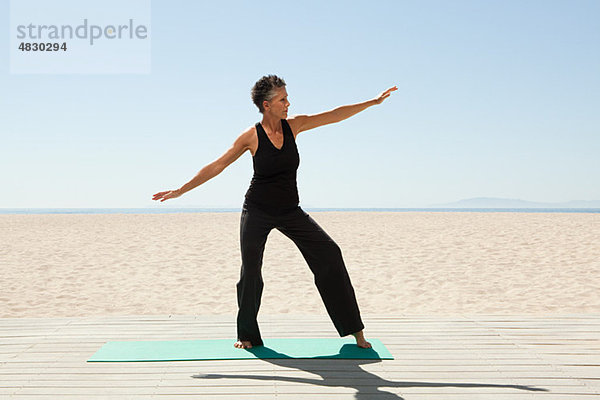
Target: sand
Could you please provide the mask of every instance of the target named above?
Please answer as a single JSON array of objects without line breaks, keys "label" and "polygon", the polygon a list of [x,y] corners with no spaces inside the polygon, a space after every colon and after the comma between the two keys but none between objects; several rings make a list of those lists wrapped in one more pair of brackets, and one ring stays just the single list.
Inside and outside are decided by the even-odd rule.
[{"label": "sand", "polygon": [[[357,295],[363,316],[382,315],[399,316],[424,315],[503,314],[538,315],[600,312],[600,214],[562,213],[309,212],[340,246]],[[209,314],[235,315],[237,308],[235,287],[240,270],[239,233],[239,213],[184,213],[180,214],[34,215],[0,215],[0,318],[122,315]],[[278,231],[272,230],[266,246],[263,268],[265,284],[260,314],[326,314],[309,269],[295,245]]]}]

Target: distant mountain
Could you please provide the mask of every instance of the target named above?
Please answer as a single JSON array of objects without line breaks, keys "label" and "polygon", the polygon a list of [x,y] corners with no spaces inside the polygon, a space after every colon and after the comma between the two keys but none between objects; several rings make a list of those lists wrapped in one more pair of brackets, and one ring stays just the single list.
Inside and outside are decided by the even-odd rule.
[{"label": "distant mountain", "polygon": [[481,197],[460,200],[456,202],[441,204],[430,205],[429,207],[440,208],[600,208],[600,200],[587,201],[585,200],[576,200],[560,203],[550,203],[534,202],[518,199],[489,198]]}]

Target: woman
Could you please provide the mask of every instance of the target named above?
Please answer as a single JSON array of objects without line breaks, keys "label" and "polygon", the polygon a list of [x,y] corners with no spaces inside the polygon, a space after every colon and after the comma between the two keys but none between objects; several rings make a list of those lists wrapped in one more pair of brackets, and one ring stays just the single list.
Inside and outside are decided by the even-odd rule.
[{"label": "woman", "polygon": [[263,344],[257,321],[263,285],[261,270],[264,247],[269,233],[274,227],[291,239],[299,248],[315,277],[315,282],[329,314],[340,336],[353,335],[359,347],[370,348],[371,344],[364,339],[363,326],[353,288],[342,258],[341,250],[313,219],[300,208],[296,182],[296,173],[299,163],[299,157],[295,141],[298,134],[320,126],[341,121],[373,105],[382,103],[396,89],[395,85],[375,98],[361,103],[343,106],[316,115],[297,115],[287,119],[290,104],[283,79],[271,74],[258,80],[252,90],[252,98],[262,115],[262,121],[247,129],[236,139],[231,148],[218,159],[202,168],[195,177],[179,189],[155,193],[152,199],[163,201],[178,197],[216,176],[237,159],[246,151],[250,151],[253,158],[254,175],[246,195],[241,216],[240,235],[242,262],[240,279],[237,285],[238,310],[237,323],[238,341],[233,345],[237,348],[249,348]]}]

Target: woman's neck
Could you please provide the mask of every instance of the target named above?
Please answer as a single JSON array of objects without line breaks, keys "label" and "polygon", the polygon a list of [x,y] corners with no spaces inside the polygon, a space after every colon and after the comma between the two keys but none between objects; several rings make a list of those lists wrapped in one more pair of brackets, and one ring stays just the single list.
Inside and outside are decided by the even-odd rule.
[{"label": "woman's neck", "polygon": [[263,120],[262,118],[261,124],[265,130],[267,130],[271,132],[276,132],[280,130],[280,119],[267,115],[263,115]]}]

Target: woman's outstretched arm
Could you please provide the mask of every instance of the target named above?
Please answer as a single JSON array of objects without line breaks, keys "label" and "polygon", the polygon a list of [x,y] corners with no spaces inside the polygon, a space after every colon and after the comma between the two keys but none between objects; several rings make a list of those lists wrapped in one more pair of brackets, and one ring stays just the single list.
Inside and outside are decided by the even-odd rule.
[{"label": "woman's outstretched arm", "polygon": [[250,139],[255,128],[251,127],[240,135],[233,144],[221,157],[204,167],[188,182],[178,189],[159,192],[153,195],[153,200],[159,200],[162,202],[168,199],[176,198],[202,184],[218,175],[228,166],[239,158],[244,152],[250,148]]},{"label": "woman's outstretched arm", "polygon": [[382,103],[393,91],[397,90],[396,85],[386,90],[373,99],[364,102],[348,105],[341,106],[334,109],[317,114],[311,115],[297,115],[287,120],[296,135],[300,132],[316,128],[320,126],[342,121],[360,112],[373,105]]}]

